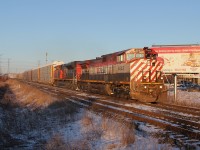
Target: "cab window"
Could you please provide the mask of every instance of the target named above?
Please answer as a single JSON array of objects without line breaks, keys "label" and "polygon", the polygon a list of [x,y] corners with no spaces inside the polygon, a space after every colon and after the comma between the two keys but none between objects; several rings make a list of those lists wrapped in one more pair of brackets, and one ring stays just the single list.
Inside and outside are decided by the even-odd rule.
[{"label": "cab window", "polygon": [[134,53],[131,53],[127,54],[127,59],[128,61],[134,58],[135,58],[135,54]]},{"label": "cab window", "polygon": [[124,55],[121,55],[117,56],[117,62],[123,62],[124,60]]},{"label": "cab window", "polygon": [[144,53],[136,53],[136,58],[144,58]]}]

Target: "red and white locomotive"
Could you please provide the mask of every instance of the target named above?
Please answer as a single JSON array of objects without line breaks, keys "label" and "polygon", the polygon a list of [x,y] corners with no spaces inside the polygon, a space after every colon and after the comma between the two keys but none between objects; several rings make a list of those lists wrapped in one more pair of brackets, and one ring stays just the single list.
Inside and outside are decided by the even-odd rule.
[{"label": "red and white locomotive", "polygon": [[109,95],[115,95],[121,97],[129,97],[133,99],[137,99],[144,102],[155,102],[161,99],[166,98],[166,87],[164,86],[162,74],[161,70],[163,66],[162,62],[157,61],[157,53],[153,50],[146,47],[142,49],[140,48],[134,48],[121,51],[101,56],[91,60],[80,61],[76,61],[56,66],[54,72],[54,84],[59,85],[61,84],[71,88],[90,91],[90,92],[101,93]]}]

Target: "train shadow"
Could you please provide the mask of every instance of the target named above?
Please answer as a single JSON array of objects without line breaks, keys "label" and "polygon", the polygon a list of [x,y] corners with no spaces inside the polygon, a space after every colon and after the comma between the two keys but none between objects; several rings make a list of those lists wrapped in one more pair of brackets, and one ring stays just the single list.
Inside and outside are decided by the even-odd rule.
[{"label": "train shadow", "polygon": [[3,99],[6,92],[8,88],[9,88],[7,84],[1,83],[0,84],[0,100],[2,100]]},{"label": "train shadow", "polygon": [[13,102],[12,100],[16,98],[16,96],[10,87],[6,82],[0,82],[0,107],[4,109],[9,109],[7,108],[15,107]]},{"label": "train shadow", "polygon": [[17,117],[13,114],[14,110],[13,108],[17,108],[16,107],[12,101],[12,99],[15,99],[16,97],[12,90],[7,82],[4,82],[0,81],[0,149],[8,149],[12,147],[14,147],[21,144],[22,143],[21,140],[16,138],[12,136],[12,132],[10,127],[12,126],[13,127],[15,128],[16,126],[16,124],[14,123],[11,125],[11,122],[16,122],[15,121],[15,117]]}]

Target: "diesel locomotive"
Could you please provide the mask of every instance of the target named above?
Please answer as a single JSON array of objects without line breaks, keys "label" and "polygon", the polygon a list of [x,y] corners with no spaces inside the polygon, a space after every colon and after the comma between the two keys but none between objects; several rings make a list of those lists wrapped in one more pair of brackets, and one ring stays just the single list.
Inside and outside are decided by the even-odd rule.
[{"label": "diesel locomotive", "polygon": [[114,95],[118,97],[124,97],[138,100],[144,102],[156,102],[160,100],[166,99],[167,94],[166,93],[167,90],[164,84],[163,79],[163,75],[161,70],[163,66],[162,61],[158,61],[158,54],[153,50],[145,47],[143,48],[133,48],[109,54],[103,55],[94,59],[82,61],[74,61],[69,63],[58,65],[54,67],[54,71],[53,84],[59,86],[66,86],[73,89],[86,91],[110,95]]}]

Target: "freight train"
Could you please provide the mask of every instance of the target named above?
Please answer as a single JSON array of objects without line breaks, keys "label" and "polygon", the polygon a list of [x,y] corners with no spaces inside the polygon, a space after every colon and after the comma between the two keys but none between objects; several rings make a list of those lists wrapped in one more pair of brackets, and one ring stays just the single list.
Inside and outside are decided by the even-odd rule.
[{"label": "freight train", "polygon": [[161,100],[166,99],[167,95],[167,90],[164,84],[163,79],[163,75],[161,70],[163,66],[162,61],[158,61],[158,53],[147,47],[142,48],[133,48],[116,52],[109,54],[103,55],[94,59],[87,60],[81,61],[75,61],[68,63],[58,62],[54,62],[48,65],[31,70],[25,72],[19,75],[21,79],[37,82],[48,83],[58,86],[65,86],[72,89],[87,91],[95,93],[99,93],[109,95],[114,95],[118,97],[124,97],[138,100],[144,102],[155,102]]}]

